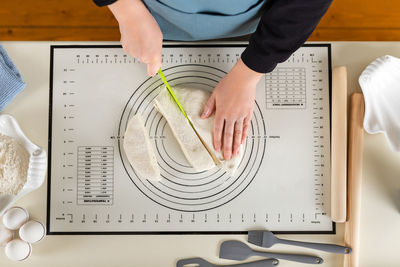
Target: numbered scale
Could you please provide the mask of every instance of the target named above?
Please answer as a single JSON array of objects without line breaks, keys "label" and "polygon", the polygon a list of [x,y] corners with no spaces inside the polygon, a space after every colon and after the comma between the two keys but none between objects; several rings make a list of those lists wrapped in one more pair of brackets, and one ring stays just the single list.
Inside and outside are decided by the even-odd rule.
[{"label": "numbered scale", "polygon": [[[95,234],[118,233],[134,234],[197,233],[204,234],[227,233],[243,233],[250,229],[267,229],[280,233],[335,233],[334,225],[329,217],[330,191],[330,45],[304,45],[272,72],[264,75],[257,86],[256,101],[248,137],[244,146],[244,156],[234,177],[230,177],[218,167],[202,172],[195,172],[187,162],[166,121],[155,109],[152,102],[159,92],[162,81],[157,77],[148,77],[145,65],[124,53],[120,46],[51,46],[51,85],[50,92],[48,206],[47,227],[49,234]],[[235,64],[245,48],[245,44],[209,44],[205,45],[167,44],[163,50],[163,71],[172,86],[182,85],[212,91],[221,79]],[[129,119],[137,113],[142,114],[161,170],[162,180],[157,182],[140,179],[128,161],[123,150],[122,142]]]}]

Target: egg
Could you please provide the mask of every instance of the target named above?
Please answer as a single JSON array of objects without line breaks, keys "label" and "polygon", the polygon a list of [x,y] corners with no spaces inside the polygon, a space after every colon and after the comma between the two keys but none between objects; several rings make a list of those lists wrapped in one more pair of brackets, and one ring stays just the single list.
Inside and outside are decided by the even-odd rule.
[{"label": "egg", "polygon": [[22,261],[28,258],[32,252],[32,248],[30,244],[20,239],[15,239],[9,242],[8,242],[5,248],[5,253],[8,258],[15,261]]},{"label": "egg", "polygon": [[3,216],[3,225],[7,228],[11,230],[16,230],[20,228],[24,223],[28,221],[29,218],[29,214],[24,208],[20,207],[13,207],[7,210],[6,210]]},{"label": "egg", "polygon": [[9,242],[13,239],[13,232],[5,227],[6,226],[0,225],[0,246],[4,247]]},{"label": "egg", "polygon": [[19,235],[21,239],[29,243],[35,243],[39,241],[44,238],[45,234],[45,228],[43,224],[39,222],[34,220],[30,220],[23,225],[22,226],[19,230]]}]

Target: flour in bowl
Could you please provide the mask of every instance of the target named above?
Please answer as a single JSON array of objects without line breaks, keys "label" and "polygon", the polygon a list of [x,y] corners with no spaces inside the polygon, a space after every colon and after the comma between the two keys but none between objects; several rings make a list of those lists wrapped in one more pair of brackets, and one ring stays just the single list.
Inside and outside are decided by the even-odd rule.
[{"label": "flour in bowl", "polygon": [[0,133],[0,195],[6,194],[9,195],[17,195],[23,187],[27,180],[27,174],[29,165],[29,161],[30,155],[27,150],[18,143],[15,138],[4,135]]}]

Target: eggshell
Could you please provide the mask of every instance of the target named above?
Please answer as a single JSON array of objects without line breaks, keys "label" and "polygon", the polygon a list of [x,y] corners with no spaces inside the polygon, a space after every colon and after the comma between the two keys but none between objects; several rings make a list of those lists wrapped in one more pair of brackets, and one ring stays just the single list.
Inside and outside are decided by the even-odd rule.
[{"label": "eggshell", "polygon": [[0,246],[4,247],[9,242],[13,239],[13,232],[5,227],[6,226],[0,225]]},{"label": "eggshell", "polygon": [[27,259],[30,255],[32,251],[32,248],[30,244],[20,239],[15,239],[9,242],[8,242],[5,248],[5,253],[8,258],[14,261],[22,261]]},{"label": "eggshell", "polygon": [[29,243],[35,243],[43,239],[45,235],[45,228],[43,224],[41,222],[33,220],[31,220],[27,222],[19,229],[19,235],[21,239]]},{"label": "eggshell", "polygon": [[13,207],[7,210],[6,210],[3,216],[3,225],[7,228],[11,230],[16,230],[20,228],[29,218],[29,214],[24,208],[20,207]]}]

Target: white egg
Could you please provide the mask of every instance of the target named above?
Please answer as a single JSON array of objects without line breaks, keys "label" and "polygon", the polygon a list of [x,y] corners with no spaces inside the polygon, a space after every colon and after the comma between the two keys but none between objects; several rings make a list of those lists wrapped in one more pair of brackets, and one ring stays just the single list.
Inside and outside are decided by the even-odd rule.
[{"label": "white egg", "polygon": [[27,222],[19,229],[19,235],[21,239],[29,243],[35,243],[39,241],[44,238],[45,234],[45,228],[43,224],[39,222],[34,220],[31,220]]},{"label": "white egg", "polygon": [[20,207],[12,207],[5,212],[3,216],[3,222],[4,226],[11,230],[16,230],[22,226],[29,218],[29,214],[24,208]]},{"label": "white egg", "polygon": [[5,248],[5,253],[9,259],[16,261],[22,261],[28,258],[32,252],[32,248],[30,244],[20,239],[15,239],[9,242],[8,242]]},{"label": "white egg", "polygon": [[0,246],[4,247],[9,242],[13,239],[13,232],[5,227],[6,226],[0,225]]}]

